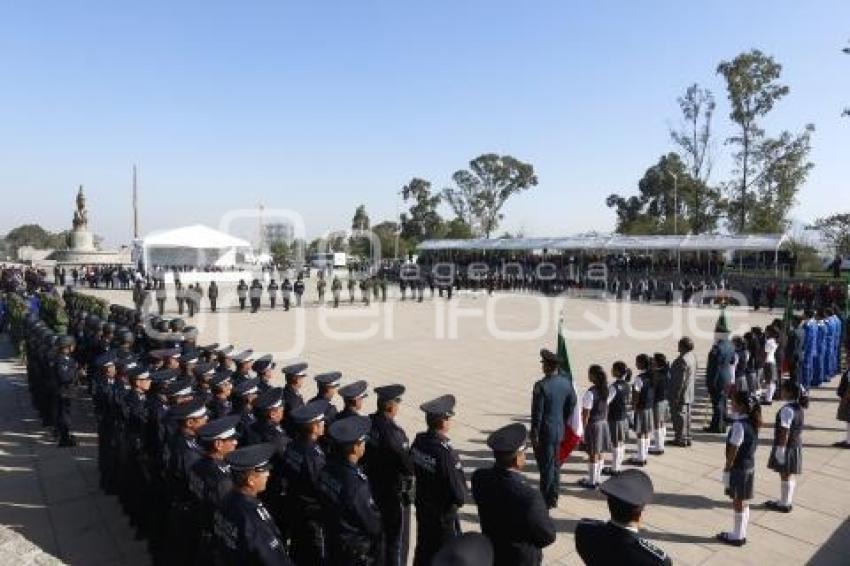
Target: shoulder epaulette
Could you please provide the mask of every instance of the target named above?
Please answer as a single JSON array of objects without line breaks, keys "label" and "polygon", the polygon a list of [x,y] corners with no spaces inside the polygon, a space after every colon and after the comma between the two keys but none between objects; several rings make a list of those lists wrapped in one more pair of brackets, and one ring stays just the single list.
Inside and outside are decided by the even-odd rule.
[{"label": "shoulder epaulette", "polygon": [[645,550],[660,560],[666,560],[667,556],[665,551],[659,547],[656,546],[645,539],[637,537],[638,544]]}]

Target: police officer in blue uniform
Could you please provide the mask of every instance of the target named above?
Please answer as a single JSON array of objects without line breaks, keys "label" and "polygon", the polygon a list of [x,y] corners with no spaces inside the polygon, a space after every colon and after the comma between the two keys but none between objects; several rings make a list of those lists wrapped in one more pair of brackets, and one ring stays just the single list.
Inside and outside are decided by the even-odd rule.
[{"label": "police officer in blue uniform", "polygon": [[300,565],[321,564],[324,557],[324,541],[319,493],[319,476],[326,463],[325,454],[317,441],[324,435],[324,417],[328,403],[322,400],[316,400],[295,409],[289,415],[297,431],[296,437],[288,446],[283,458],[282,470],[287,488],[285,507],[290,519],[292,542],[292,554],[295,562]]},{"label": "police officer in blue uniform", "polygon": [[447,435],[450,429],[456,401],[454,395],[444,395],[420,405],[420,409],[426,414],[427,431],[417,434],[411,447],[411,453],[416,481],[415,501],[417,526],[417,542],[414,554],[414,566],[425,566],[430,564],[434,555],[441,546],[454,537],[460,535],[460,525],[457,511],[465,502],[467,489],[463,468],[457,453],[453,448]]},{"label": "police officer in blue uniform", "polygon": [[253,404],[257,397],[259,392],[258,385],[259,380],[255,378],[251,378],[242,381],[233,387],[232,399],[234,403],[233,414],[240,414],[240,421],[237,426],[237,430],[239,438],[240,446],[247,446],[259,442],[254,428],[257,421],[254,411]]},{"label": "police officer in blue uniform", "polygon": [[473,496],[477,504],[482,531],[490,540],[495,551],[495,564],[507,566],[536,566],[542,564],[543,554],[542,549],[555,541],[556,531],[541,493],[527,484],[521,473],[526,463],[525,451],[528,434],[525,426],[519,422],[501,428],[490,435],[486,443],[493,451],[496,466],[476,470],[472,477]]},{"label": "police officer in blue uniform", "polygon": [[75,339],[69,335],[62,335],[57,342],[57,355],[53,364],[55,400],[54,404],[56,416],[55,420],[59,439],[58,446],[63,447],[72,447],[77,445],[76,440],[70,431],[71,427],[71,396],[78,370],[77,362],[71,356],[75,346]]},{"label": "police officer in blue uniform", "polygon": [[289,365],[281,369],[285,379],[285,384],[283,392],[284,408],[285,415],[283,425],[290,437],[294,437],[297,431],[297,427],[291,417],[295,409],[299,408],[305,404],[301,389],[308,365],[302,362]]},{"label": "police officer in blue uniform", "polygon": [[234,487],[223,499],[214,519],[216,537],[222,552],[225,564],[265,566],[289,566],[293,564],[286,552],[280,533],[267,509],[257,497],[265,491],[269,475],[270,461],[275,449],[271,445],[260,444],[236,450],[228,455],[225,460],[230,467]]},{"label": "police officer in blue uniform", "polygon": [[320,473],[320,495],[323,511],[323,522],[326,540],[326,566],[366,566],[378,563],[378,558],[381,534],[381,516],[373,500],[369,482],[358,464],[365,453],[366,438],[372,426],[368,417],[352,416],[345,419],[336,421],[329,426],[328,435],[334,443],[334,456]]},{"label": "police officer in blue uniform", "polygon": [[560,357],[545,348],[540,353],[544,377],[534,384],[531,412],[531,426],[530,437],[540,474],[540,488],[549,509],[556,507],[559,494],[560,468],[557,459],[559,447],[565,433],[565,424],[569,419],[576,402],[576,395],[571,382],[559,371]]},{"label": "police officer in blue uniform", "polygon": [[377,399],[377,411],[370,416],[371,426],[367,447],[365,466],[373,496],[381,514],[383,537],[383,565],[388,566],[406,566],[409,549],[410,507],[412,503],[414,468],[409,452],[409,441],[405,432],[395,421],[405,389],[404,385],[394,384],[375,388]]},{"label": "police officer in blue uniform", "polygon": [[662,550],[639,536],[638,528],[642,512],[653,496],[653,487],[649,476],[640,470],[629,469],[603,483],[599,490],[606,495],[612,520],[606,522],[586,519],[582,519],[576,528],[575,535],[576,549],[587,566],[606,566],[615,565],[644,566],[667,565],[673,564],[670,557]]},{"label": "police officer in blue uniform", "polygon": [[252,369],[259,380],[258,387],[259,391],[262,392],[273,387],[272,381],[273,377],[273,370],[275,369],[276,365],[271,355],[269,354],[257,358],[252,365]]},{"label": "police officer in blue uniform", "polygon": [[342,419],[351,416],[356,416],[360,415],[363,407],[364,400],[368,395],[367,389],[369,384],[363,380],[359,380],[341,387],[338,392],[344,403],[344,409],[338,413],[337,418]]}]

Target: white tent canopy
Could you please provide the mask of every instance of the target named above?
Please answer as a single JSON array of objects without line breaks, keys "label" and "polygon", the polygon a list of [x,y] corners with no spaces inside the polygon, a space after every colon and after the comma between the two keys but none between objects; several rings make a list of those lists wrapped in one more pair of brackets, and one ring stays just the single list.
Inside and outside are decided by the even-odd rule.
[{"label": "white tent canopy", "polygon": [[168,266],[172,265],[201,267],[214,265],[221,267],[232,266],[244,261],[245,254],[249,252],[251,246],[249,242],[203,225],[198,224],[154,233],[144,237],[143,244],[144,263],[148,266]]},{"label": "white tent canopy", "polygon": [[417,247],[421,251],[462,250],[467,251],[514,250],[594,250],[610,252],[665,250],[680,251],[714,250],[719,251],[778,251],[782,245],[788,243],[789,239],[785,234],[732,235],[685,235],[681,236],[663,235],[632,236],[620,235],[603,235],[593,234],[548,238],[506,238],[496,239],[426,240]]}]

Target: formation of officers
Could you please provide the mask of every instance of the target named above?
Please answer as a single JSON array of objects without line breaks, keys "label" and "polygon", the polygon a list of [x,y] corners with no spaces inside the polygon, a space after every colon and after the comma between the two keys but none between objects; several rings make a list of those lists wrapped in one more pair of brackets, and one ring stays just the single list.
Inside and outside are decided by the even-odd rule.
[{"label": "formation of officers", "polygon": [[[197,346],[197,331],[178,319],[167,321],[113,305],[109,320],[71,309],[71,335],[57,335],[37,319],[28,319],[28,375],[34,401],[46,425],[56,427],[60,447],[73,445],[69,408],[71,392],[85,386],[91,391],[97,422],[100,487],[119,498],[139,537],[146,538],[155,564],[407,565],[411,539],[410,518],[414,507],[417,524],[413,564],[541,564],[543,548],[555,541],[556,532],[543,496],[522,477],[529,432],[521,423],[500,428],[487,438],[496,464],[474,472],[471,483],[486,547],[479,537],[461,536],[459,510],[470,498],[461,460],[450,440],[456,399],[448,394],[422,404],[426,427],[412,441],[395,421],[406,390],[400,383],[373,388],[377,411],[364,417],[364,399],[371,393],[365,380],[343,384],[339,371],[315,374],[316,395],[306,397],[307,363],[283,366],[284,387],[273,385],[274,359],[216,344]],[[629,524],[637,520],[652,490],[647,476],[640,472],[611,478],[602,491],[618,503],[623,526],[614,534],[630,539],[635,556],[647,558]],[[604,544],[609,523],[583,523],[585,549]],[[333,404],[338,396],[344,403],[342,411]]]}]

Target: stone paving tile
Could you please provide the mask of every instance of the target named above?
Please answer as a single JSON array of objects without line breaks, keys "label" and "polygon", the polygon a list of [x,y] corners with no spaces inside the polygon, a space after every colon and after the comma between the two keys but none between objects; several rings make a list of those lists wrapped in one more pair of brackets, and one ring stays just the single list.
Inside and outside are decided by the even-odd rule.
[{"label": "stone paving tile", "polygon": [[[309,307],[284,313],[281,309],[252,314],[229,308],[215,315],[203,312],[190,321],[200,329],[202,343],[219,342],[254,348],[257,353],[274,352],[278,360],[307,359],[311,372],[337,369],[348,379],[368,379],[370,387],[399,381],[409,386],[398,419],[411,437],[424,426],[419,403],[449,391],[458,397],[458,413],[451,436],[468,473],[492,462],[483,440],[488,432],[510,422],[527,422],[532,384],[539,374],[538,351],[542,346],[554,347],[556,318],[563,308],[567,327],[574,332],[606,328],[609,336],[600,340],[569,336],[570,355],[580,390],[586,388],[585,370],[591,362],[607,367],[618,358],[631,363],[637,353],[663,351],[672,356],[681,331],[670,325],[683,314],[678,307],[634,305],[627,314],[617,305],[592,300],[548,299],[527,295],[486,297],[482,294],[462,294],[450,303],[426,298],[425,304],[395,303],[325,309],[314,306],[314,281],[308,282]],[[805,470],[798,483],[795,510],[791,515],[771,514],[759,506],[765,499],[778,496],[778,476],[765,468],[777,405],[765,408],[761,445],[757,453],[756,498],[753,503],[748,545],[734,550],[716,542],[713,535],[732,526],[731,502],[723,495],[720,480],[724,446],[724,437],[697,432],[710,414],[702,385],[694,412],[695,445],[690,449],[669,448],[664,456],[652,458],[645,470],[653,477],[659,497],[646,513],[644,534],[669,552],[677,564],[798,564],[810,559],[819,564],[840,564],[850,551],[846,511],[850,506],[850,452],[832,448],[831,443],[843,437],[843,429],[835,419],[835,382],[813,392],[812,408],[806,413]],[[553,516],[559,531],[557,542],[545,550],[545,564],[581,564],[574,549],[573,530],[580,517],[605,518],[607,511],[603,498],[575,487],[575,482],[587,472],[583,454],[574,454],[563,468],[562,498]],[[683,309],[699,317],[708,335],[695,338],[697,359],[704,364],[717,311],[710,309]],[[782,313],[755,313],[729,309],[731,326],[763,325]],[[487,318],[502,330],[523,329],[529,335],[506,340],[494,338],[487,328]],[[477,529],[477,515],[473,502],[461,509],[464,529]],[[672,327],[666,335],[629,336],[622,330],[629,326],[641,331]],[[370,335],[362,340],[328,335],[327,327],[338,333],[369,329]],[[129,292],[92,292],[117,303],[130,304]],[[535,486],[538,472],[531,457],[525,474]],[[449,321],[458,319],[456,339]],[[307,396],[313,395],[313,387],[307,384]],[[166,314],[174,315],[172,300]]]}]

